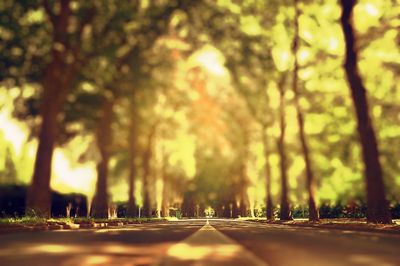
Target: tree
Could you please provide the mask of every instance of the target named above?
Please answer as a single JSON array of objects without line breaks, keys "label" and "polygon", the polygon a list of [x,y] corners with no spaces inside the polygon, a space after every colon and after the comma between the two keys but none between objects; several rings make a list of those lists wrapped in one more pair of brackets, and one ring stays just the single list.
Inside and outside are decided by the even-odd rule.
[{"label": "tree", "polygon": [[281,189],[280,210],[280,220],[291,220],[292,218],[290,212],[290,207],[288,199],[288,188],[287,165],[287,157],[285,145],[286,128],[286,124],[285,99],[285,93],[286,73],[282,73],[279,81],[277,85],[279,90],[279,117],[280,135],[277,143],[280,160]]},{"label": "tree", "polygon": [[311,163],[310,155],[309,146],[307,142],[306,135],[304,127],[304,115],[299,102],[300,98],[300,94],[298,86],[298,72],[299,68],[297,56],[299,45],[299,13],[298,0],[294,0],[295,15],[294,18],[294,34],[292,46],[292,51],[294,58],[293,78],[292,83],[292,89],[294,93],[294,102],[297,113],[297,118],[299,130],[299,134],[303,156],[304,157],[306,174],[306,183],[308,195],[309,217],[309,221],[319,221],[319,216],[315,198],[315,180],[313,171]]},{"label": "tree", "polygon": [[[128,95],[131,105],[131,112],[129,142],[129,173],[128,182],[129,186],[128,207],[128,216],[136,216],[137,212],[136,200],[134,194],[135,189],[134,187],[137,174],[137,168],[136,161],[138,153],[137,141],[139,132],[139,104],[137,98],[138,90],[153,89],[149,84],[154,83],[154,79],[151,75],[151,70],[158,70],[167,64],[171,67],[170,62],[171,58],[166,58],[160,53],[165,52],[167,56],[170,51],[162,51],[157,54],[151,53],[157,45],[157,41],[161,36],[166,35],[171,28],[171,22],[172,18],[177,17],[176,13],[182,12],[186,12],[196,4],[186,1],[180,0],[160,7],[156,4],[150,5],[144,15],[149,22],[145,23],[135,34],[136,38],[140,38],[141,41],[134,47],[131,60],[133,63],[131,66],[131,80],[134,85],[131,87],[131,91]],[[144,212],[150,215],[149,204],[150,199],[146,196],[149,192],[148,187],[143,189],[146,207]],[[148,170],[145,170],[144,181],[143,186],[149,186],[148,181]],[[145,155],[143,165],[146,169],[148,164],[144,161],[152,159]],[[168,83],[168,80],[163,80],[163,83]]]},{"label": "tree", "polygon": [[115,100],[114,95],[110,94],[107,98],[107,96],[104,97],[102,105],[100,118],[96,132],[97,145],[99,149],[100,153],[100,160],[97,166],[97,179],[95,195],[93,201],[91,211],[91,216],[97,218],[109,218],[108,197],[108,167],[111,153],[112,139],[112,131],[111,127],[113,116],[113,108]]},{"label": "tree", "polygon": [[[273,10],[276,8],[269,3],[248,2],[246,6],[240,7],[240,12],[232,12],[233,7],[239,7],[233,3],[218,3],[213,8],[215,13],[206,22],[208,26],[207,30],[212,39],[215,46],[219,48],[224,55],[226,60],[225,65],[230,72],[232,85],[238,93],[246,102],[246,106],[252,117],[259,125],[261,130],[259,135],[264,149],[264,170],[266,197],[265,201],[267,219],[273,219],[273,205],[271,191],[271,180],[272,174],[270,162],[270,156],[273,152],[269,144],[272,138],[269,133],[274,121],[273,111],[270,106],[270,101],[267,90],[267,87],[270,77],[274,72],[273,62],[271,56],[271,41],[266,29],[259,30],[262,26],[273,23],[274,19],[272,13],[262,11],[266,9]],[[222,23],[218,20],[222,15],[230,18]]]},{"label": "tree", "polygon": [[354,32],[352,18],[353,20],[353,9],[357,2],[356,0],[341,0],[342,14],[340,19],[345,39],[345,57],[344,68],[349,85],[356,114],[358,135],[360,139],[365,170],[365,175],[367,198],[367,221],[373,223],[382,223],[386,224],[391,223],[391,218],[389,210],[389,205],[385,195],[383,176],[382,169],[379,159],[379,154],[378,145],[369,111],[369,107],[367,97],[367,90],[363,83],[357,66],[358,58],[357,40]]},{"label": "tree", "polygon": [[142,217],[151,217],[152,215],[151,202],[150,179],[152,172],[151,162],[153,155],[153,148],[154,138],[158,124],[158,120],[150,126],[150,130],[147,136],[147,140],[145,148],[142,155],[143,177],[143,200]]},{"label": "tree", "polygon": [[[252,95],[243,88],[243,86],[238,79],[238,73],[232,69],[233,73],[233,78],[235,86],[239,92],[244,98],[247,104],[247,106],[252,116],[261,126],[261,137],[264,150],[264,157],[265,161],[264,166],[264,170],[266,187],[266,216],[268,220],[273,220],[273,205],[271,191],[271,175],[270,154],[271,152],[269,142],[270,137],[268,133],[271,122],[269,116],[271,112],[269,105],[269,101],[268,96],[266,92],[266,87],[264,82],[260,85],[256,84],[257,89],[257,93],[252,93],[255,95]],[[260,108],[256,109],[260,104],[262,104]],[[255,97],[256,101],[253,101]]]},{"label": "tree", "polygon": [[[136,162],[138,150],[137,144],[138,132],[138,121],[139,123],[137,111],[136,100],[135,103],[131,105],[131,119],[129,129],[129,139],[128,143],[129,143],[128,149],[129,157],[129,172],[128,183],[129,185],[128,196],[127,217],[136,217],[138,214],[138,210],[135,195],[134,196],[135,190],[135,180],[137,176],[137,166]],[[136,99],[134,91],[133,93],[133,99]]]},{"label": "tree", "polygon": [[[52,42],[53,40],[52,58],[50,62],[46,67],[43,74],[42,84],[43,88],[43,99],[41,104],[40,113],[42,120],[39,133],[39,142],[36,156],[32,181],[28,191],[27,200],[27,211],[29,214],[32,210],[38,216],[50,217],[50,182],[53,152],[55,143],[59,132],[59,126],[58,117],[62,109],[63,104],[73,84],[74,79],[79,70],[82,66],[81,57],[80,40],[83,29],[90,21],[93,16],[93,11],[86,13],[86,17],[82,18],[79,22],[75,38],[72,38],[68,33],[69,22],[72,16],[72,11],[70,7],[70,0],[63,0],[57,1],[61,8],[57,14],[54,10],[54,6],[51,6],[49,1],[45,0],[43,4],[52,26]],[[75,59],[70,60],[71,57]]]},{"label": "tree", "polygon": [[[108,76],[113,74],[117,60],[135,45],[132,41],[137,31],[147,32],[149,38],[154,40],[158,35],[154,36],[154,29],[161,25],[165,28],[170,14],[177,9],[186,5],[185,1],[176,1],[172,3],[162,4],[157,3],[149,5],[144,13],[138,2],[124,1],[117,1],[119,9],[115,8],[115,1],[111,0],[100,3],[93,1],[76,4],[69,0],[50,1],[46,0],[41,2],[43,7],[46,12],[50,25],[44,25],[52,28],[51,36],[45,36],[43,40],[52,39],[47,42],[51,49],[51,55],[50,62],[43,67],[43,73],[35,70],[39,67],[32,68],[36,76],[40,77],[43,91],[39,116],[42,118],[39,133],[39,142],[32,181],[27,198],[27,211],[33,210],[36,215],[49,216],[50,200],[50,181],[53,150],[59,139],[64,112],[63,107],[67,98],[73,94],[73,90],[81,80],[90,79],[101,88],[111,80],[114,80]],[[90,73],[90,67],[101,62],[109,65],[107,71],[103,69],[105,73],[94,77]],[[137,28],[136,23],[141,20]],[[123,31],[127,34],[118,34]],[[24,30],[17,33],[22,34]]]},{"label": "tree", "polygon": [[169,193],[172,188],[169,184],[169,180],[170,178],[166,170],[168,161],[168,156],[162,153],[162,157],[161,176],[163,183],[161,205],[160,216],[164,217],[168,217],[170,216],[169,211],[170,203],[169,199],[170,197],[170,193]]}]

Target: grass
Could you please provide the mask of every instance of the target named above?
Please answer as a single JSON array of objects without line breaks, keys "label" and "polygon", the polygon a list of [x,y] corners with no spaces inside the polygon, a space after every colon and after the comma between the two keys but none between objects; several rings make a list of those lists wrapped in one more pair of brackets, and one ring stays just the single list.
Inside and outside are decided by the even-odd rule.
[{"label": "grass", "polygon": [[13,218],[1,218],[0,221],[0,225],[9,225],[13,224],[18,225],[43,225],[47,223],[47,219],[43,218],[26,216],[27,217]]},{"label": "grass", "polygon": [[250,217],[239,217],[235,219],[240,220],[245,220],[243,221],[250,220],[266,220],[266,218],[264,217],[254,217],[248,216]]},{"label": "grass", "polygon": [[58,223],[70,224],[75,223],[75,224],[86,223],[92,224],[97,223],[123,222],[134,222],[141,223],[139,222],[159,221],[163,221],[168,219],[162,218],[122,218],[102,219],[98,219],[89,217],[89,218],[84,217],[74,218],[53,218],[47,219],[34,216],[23,216],[25,217],[13,218],[0,218],[0,226],[5,225],[42,225]]}]

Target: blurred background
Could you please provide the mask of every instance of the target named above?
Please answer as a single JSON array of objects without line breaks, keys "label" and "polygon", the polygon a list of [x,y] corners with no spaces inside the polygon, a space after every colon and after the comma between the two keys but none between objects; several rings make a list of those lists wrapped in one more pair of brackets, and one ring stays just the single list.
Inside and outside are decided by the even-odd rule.
[{"label": "blurred background", "polygon": [[[286,201],[293,217],[308,218],[310,192],[322,218],[352,217],[365,217],[367,199],[362,152],[352,98],[343,66],[346,46],[340,19],[342,10],[339,1],[260,1],[254,0],[150,1],[107,0],[97,1],[52,0],[1,0],[0,6],[0,208],[2,217],[21,216],[32,210],[35,215],[108,217],[215,216],[223,217],[266,216],[268,203],[273,216],[278,216],[281,207]],[[353,25],[357,43],[359,73],[368,92],[369,110],[379,147],[386,199],[390,202],[392,217],[400,217],[400,74],[400,6],[398,0],[360,0],[354,8]]]}]

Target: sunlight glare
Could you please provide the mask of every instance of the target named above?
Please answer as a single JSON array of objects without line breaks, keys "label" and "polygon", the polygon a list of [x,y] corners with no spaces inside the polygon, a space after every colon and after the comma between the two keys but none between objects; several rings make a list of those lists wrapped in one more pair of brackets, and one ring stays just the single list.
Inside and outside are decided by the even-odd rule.
[{"label": "sunlight glare", "polygon": [[298,56],[299,64],[303,65],[304,64],[310,59],[311,55],[311,53],[309,49],[300,49],[297,56]]},{"label": "sunlight glare", "polygon": [[63,192],[76,192],[83,193],[87,195],[93,195],[95,186],[96,178],[96,167],[94,162],[88,162],[83,165],[75,167],[72,166],[70,161],[67,157],[62,149],[56,149],[54,154],[53,169],[56,178],[52,178],[51,184],[52,188],[58,191]]},{"label": "sunlight glare", "polygon": [[15,95],[15,90],[11,89],[9,94],[5,89],[1,88],[0,99],[0,130],[4,135],[5,139],[12,145],[17,156],[19,156],[23,145],[24,145],[27,140],[28,132],[28,126],[22,126],[16,119],[12,118],[12,111],[14,107],[13,101],[17,95]]},{"label": "sunlight glare", "polygon": [[199,50],[193,55],[195,63],[199,64],[203,67],[209,72],[217,76],[222,76],[226,75],[226,71],[224,67],[224,58],[220,52],[215,48],[209,45],[208,45]]},{"label": "sunlight glare", "polygon": [[13,119],[11,119],[7,113],[7,112],[8,111],[3,109],[0,113],[0,130],[4,135],[5,139],[12,145],[17,155],[19,155],[22,147],[25,143],[27,138],[27,134],[25,129],[24,131],[21,126]]},{"label": "sunlight glare", "polygon": [[222,254],[229,257],[234,255],[240,248],[240,246],[231,244],[227,244],[205,245],[191,245],[184,243],[180,243],[175,245],[170,249],[168,251],[168,255],[174,257],[178,258],[182,260],[199,260],[207,257],[213,254]]},{"label": "sunlight glare", "polygon": [[291,57],[289,50],[289,48],[285,49],[284,47],[274,47],[272,50],[272,56],[275,64],[278,70],[282,72],[288,70],[290,65]]},{"label": "sunlight glare", "polygon": [[380,12],[379,10],[374,4],[370,3],[366,3],[364,8],[367,13],[368,14],[373,17],[377,17],[380,16]]},{"label": "sunlight glare", "polygon": [[44,244],[40,245],[34,246],[30,249],[33,251],[43,253],[41,252],[48,253],[61,253],[70,252],[72,248],[67,246],[55,244]]}]

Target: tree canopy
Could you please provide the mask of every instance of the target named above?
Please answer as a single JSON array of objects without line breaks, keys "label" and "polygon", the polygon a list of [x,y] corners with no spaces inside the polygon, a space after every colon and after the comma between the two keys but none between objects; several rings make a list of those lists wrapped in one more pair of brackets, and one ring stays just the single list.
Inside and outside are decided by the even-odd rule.
[{"label": "tree canopy", "polygon": [[296,208],[308,208],[311,219],[317,220],[320,206],[349,205],[367,205],[367,219],[372,222],[390,222],[389,209],[400,201],[400,162],[397,155],[400,142],[400,99],[399,4],[391,0],[313,1],[202,0],[146,1],[4,0],[0,5],[0,178],[2,184],[28,184],[27,210],[46,216],[50,215],[50,191],[79,192],[89,196],[93,216],[109,217],[112,204],[127,202],[128,215],[166,216],[178,208],[187,216],[203,215],[206,208],[213,208],[217,215],[227,217],[267,215],[269,219],[281,211],[281,219],[290,219]]}]

